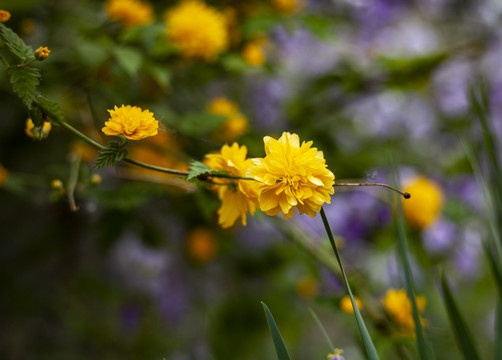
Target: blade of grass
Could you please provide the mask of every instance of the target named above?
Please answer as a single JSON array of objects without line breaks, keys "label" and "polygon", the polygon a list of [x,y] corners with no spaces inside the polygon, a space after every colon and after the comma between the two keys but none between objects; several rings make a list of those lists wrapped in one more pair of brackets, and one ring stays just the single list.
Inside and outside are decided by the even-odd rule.
[{"label": "blade of grass", "polygon": [[320,212],[324,226],[326,230],[329,239],[337,260],[344,280],[347,291],[350,298],[360,333],[366,353],[368,360],[378,360],[379,358],[378,354],[364,322],[364,321],[356,304],[348,281],[335,243],[334,238],[332,233],[327,219],[323,208],[321,208]]},{"label": "blade of grass", "polygon": [[450,323],[458,345],[465,360],[480,360],[477,350],[472,339],[472,337],[456,303],[445,275],[443,271],[441,275],[441,285],[443,293],[444,302],[446,307]]},{"label": "blade of grass", "polygon": [[261,302],[265,312],[269,328],[271,332],[274,344],[275,349],[277,354],[278,360],[290,360],[290,358],[282,337],[273,316],[266,304],[263,302]]},{"label": "blade of grass", "polygon": [[[495,326],[495,339],[501,339],[502,337],[502,302],[500,296],[497,301],[496,313]],[[502,342],[500,341],[495,341],[494,350],[494,360],[497,360],[502,359]]]},{"label": "blade of grass", "polygon": [[484,240],[483,242],[483,248],[487,257],[489,261],[490,267],[495,280],[496,285],[499,293],[499,297],[502,298],[502,269],[499,262],[496,260],[494,255],[488,244]]},{"label": "blade of grass", "polygon": [[333,352],[335,351],[335,348],[325,329],[317,315],[313,310],[312,308],[309,308],[309,310],[313,318],[320,330],[330,347]]}]

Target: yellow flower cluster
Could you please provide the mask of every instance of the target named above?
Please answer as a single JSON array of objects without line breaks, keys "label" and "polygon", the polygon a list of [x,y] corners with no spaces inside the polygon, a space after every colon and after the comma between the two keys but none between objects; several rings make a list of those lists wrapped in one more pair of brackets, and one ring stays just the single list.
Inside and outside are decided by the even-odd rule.
[{"label": "yellow flower cluster", "polygon": [[8,21],[11,17],[11,13],[5,10],[1,10],[0,8],[0,23],[4,23]]},{"label": "yellow flower cluster", "polygon": [[[341,299],[340,303],[340,307],[342,311],[349,314],[353,314],[355,312],[354,311],[350,297],[347,295]],[[354,296],[354,299],[357,307],[360,311],[363,307],[363,304],[361,300],[356,296]]]},{"label": "yellow flower cluster", "polygon": [[[215,179],[214,181],[219,184],[218,191],[218,196],[222,203],[218,211],[219,219],[219,223],[224,229],[232,226],[240,217],[242,225],[246,225],[246,216],[247,212],[253,214],[258,206],[258,195],[256,189],[256,183],[252,181],[242,180],[237,180],[233,183],[227,179]],[[227,171],[229,175],[242,177],[245,176],[249,168],[253,165],[250,159],[246,158],[247,154],[247,150],[246,146],[239,146],[236,142],[230,146],[224,145],[219,153],[205,155],[204,163],[211,168],[217,170],[223,170]]]},{"label": "yellow flower cluster", "polygon": [[190,58],[201,58],[205,60],[211,60],[215,58],[222,52],[227,49],[229,42],[225,17],[219,12],[213,8],[198,0],[186,0],[167,12],[165,19],[167,28],[167,35],[171,42],[177,46],[185,57]]},{"label": "yellow flower cluster", "polygon": [[153,114],[148,110],[143,110],[139,107],[127,105],[127,106],[122,105],[119,109],[116,105],[113,110],[108,110],[111,116],[102,129],[103,133],[110,136],[115,135],[122,135],[131,140],[137,140],[152,136],[157,135],[159,125]]},{"label": "yellow flower cluster", "polygon": [[[386,311],[390,316],[398,325],[401,332],[406,335],[410,336],[414,336],[415,332],[415,324],[413,319],[411,302],[405,290],[403,289],[397,290],[393,289],[389,289],[382,301]],[[426,306],[426,299],[422,296],[416,296],[416,302],[419,313],[422,313]],[[425,323],[420,315],[421,325]]]},{"label": "yellow flower cluster", "polygon": [[36,59],[40,61],[44,60],[50,55],[51,51],[48,47],[40,47],[35,51],[34,55]]},{"label": "yellow flower cluster", "polygon": [[247,176],[255,180],[238,180],[234,183],[226,179],[214,179],[217,183],[226,185],[219,187],[218,194],[222,204],[218,211],[220,225],[224,227],[231,227],[240,216],[242,224],[246,225],[246,212],[253,214],[257,207],[269,215],[275,215],[282,211],[286,220],[294,215],[294,209],[298,208],[300,214],[307,214],[313,218],[323,205],[330,202],[330,195],[334,193],[334,175],[327,167],[322,152],[312,147],[312,142],[304,142],[300,145],[299,135],[284,132],[278,141],[268,136],[264,138],[266,157],[262,158],[246,159],[247,148],[236,143],[231,146],[224,145],[219,153],[206,155],[204,163],[214,170],[226,170],[230,175],[242,177]]},{"label": "yellow flower cluster", "polygon": [[246,117],[240,113],[239,108],[236,104],[223,97],[219,97],[211,102],[208,107],[208,112],[212,114],[225,116],[226,120],[223,124],[222,129],[218,129],[217,139],[221,141],[231,141],[237,138],[246,132],[248,128],[248,122]]},{"label": "yellow flower cluster", "polygon": [[404,191],[414,195],[410,198],[403,202],[403,209],[405,217],[412,225],[422,229],[426,227],[436,219],[442,208],[444,197],[441,187],[436,183],[424,177],[418,177],[411,180],[404,190]]},{"label": "yellow flower cluster", "polygon": [[119,22],[124,26],[128,28],[132,28],[153,23],[153,10],[151,5],[147,2],[136,0],[108,0],[105,6],[107,15],[110,20]]},{"label": "yellow flower cluster", "polygon": [[292,14],[297,12],[301,10],[304,6],[303,0],[271,0],[273,6],[280,12],[286,14]]},{"label": "yellow flower cluster", "polygon": [[282,211],[286,220],[294,216],[294,209],[298,208],[300,215],[305,213],[314,218],[324,203],[330,203],[330,195],[334,193],[334,174],[328,169],[322,152],[312,147],[313,142],[303,142],[300,146],[300,140],[297,134],[292,134],[285,131],[278,140],[272,138],[268,136],[264,137],[266,158],[258,158],[252,159],[254,165],[248,171],[247,175],[258,181],[259,202],[261,210],[270,215],[275,215]]},{"label": "yellow flower cluster", "polygon": [[50,122],[46,121],[43,122],[41,126],[37,126],[36,128],[31,118],[28,118],[26,121],[25,128],[25,132],[29,137],[33,139],[40,140],[47,138],[52,128],[52,126]]}]

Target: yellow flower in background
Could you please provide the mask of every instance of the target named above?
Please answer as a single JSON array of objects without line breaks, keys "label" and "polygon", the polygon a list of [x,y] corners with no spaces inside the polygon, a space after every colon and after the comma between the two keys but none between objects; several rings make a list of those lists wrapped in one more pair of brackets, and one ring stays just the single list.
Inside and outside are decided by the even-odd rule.
[{"label": "yellow flower in background", "polygon": [[[221,207],[218,209],[219,223],[223,228],[231,227],[240,217],[242,225],[246,225],[246,219],[247,211],[253,215],[258,205],[258,201],[256,189],[256,182],[251,180],[236,180],[233,182],[229,179],[216,179],[212,180],[218,184],[218,196],[221,201]],[[247,171],[252,164],[251,160],[246,158],[247,154],[247,150],[246,146],[239,146],[236,142],[231,145],[224,145],[219,153],[209,154],[205,156],[204,163],[209,167],[215,170],[223,170],[227,171],[229,175],[238,176],[245,176]]]},{"label": "yellow flower in background", "polygon": [[264,64],[266,60],[264,47],[265,43],[265,39],[257,39],[246,44],[243,50],[243,55],[244,59],[249,65],[254,66],[260,66]]},{"label": "yellow flower in background", "polygon": [[330,360],[344,360],[344,358],[341,354],[343,353],[343,350],[336,348],[334,352],[330,354],[328,354],[327,359]]},{"label": "yellow flower in background", "polygon": [[6,183],[9,176],[9,174],[8,170],[3,167],[1,163],[0,166],[0,187],[3,187]]},{"label": "yellow flower in background", "polygon": [[304,1],[302,0],[271,0],[272,4],[276,9],[278,11],[285,14],[292,14],[297,12],[301,10],[304,6]]},{"label": "yellow flower in background", "polygon": [[40,61],[44,60],[50,55],[51,51],[48,47],[40,47],[35,51],[34,55],[36,59]]},{"label": "yellow flower in background", "polygon": [[102,129],[103,133],[110,136],[115,135],[122,135],[131,140],[139,140],[151,136],[157,135],[159,126],[158,121],[154,118],[154,114],[148,110],[143,110],[139,107],[127,105],[127,106],[122,105],[119,109],[116,105],[113,110],[108,110],[111,116]]},{"label": "yellow flower in background", "polygon": [[11,17],[11,13],[5,10],[1,10],[0,8],[0,23],[4,23],[8,21]]},{"label": "yellow flower in background", "polygon": [[238,105],[224,97],[220,97],[213,100],[208,107],[208,112],[212,114],[226,116],[227,118],[222,125],[222,128],[217,130],[216,138],[220,141],[232,141],[236,139],[247,131],[249,127],[248,121],[246,117],[240,113]]},{"label": "yellow flower in background", "polygon": [[52,128],[52,126],[50,122],[46,121],[43,122],[41,126],[35,126],[31,118],[26,119],[25,128],[25,132],[29,137],[33,139],[40,140],[47,138]]},{"label": "yellow flower in background", "polygon": [[89,145],[88,144],[78,140],[74,140],[70,145],[70,152],[75,154],[79,156],[83,162],[88,163],[92,162],[96,157],[98,153],[98,151],[93,147]]},{"label": "yellow flower in background", "polygon": [[154,19],[153,14],[153,10],[151,4],[147,2],[135,0],[108,0],[105,6],[107,15],[110,20],[119,22],[124,26],[128,28],[132,28],[152,23]]},{"label": "yellow flower in background", "polygon": [[185,0],[167,12],[166,16],[167,34],[171,42],[177,46],[185,57],[192,58],[201,58],[205,60],[213,60],[219,54],[227,49],[229,42],[225,17],[219,12],[213,8],[198,0]]},{"label": "yellow flower in background", "polygon": [[441,187],[436,183],[424,177],[417,177],[408,182],[408,185],[405,186],[404,191],[411,194],[411,198],[403,202],[403,207],[404,215],[411,224],[419,228],[425,228],[436,219],[442,208],[444,197]]},{"label": "yellow flower in background", "polygon": [[330,204],[330,195],[334,193],[334,174],[328,169],[322,152],[312,147],[313,141],[300,143],[299,136],[285,131],[278,140],[272,138],[268,136],[264,137],[265,150],[266,154],[265,158],[258,158],[252,159],[253,165],[246,174],[259,182],[258,188],[260,209],[269,215],[275,215],[282,211],[286,220],[294,216],[294,209],[298,208],[300,214],[307,214],[313,218],[325,202]]},{"label": "yellow flower in background", "polygon": [[[340,307],[342,311],[349,314],[353,314],[355,312],[354,311],[350,297],[347,295],[341,299],[340,303]],[[356,296],[354,296],[354,300],[358,309],[360,310],[363,308],[363,304],[361,300]]]},{"label": "yellow flower in background", "polygon": [[[399,326],[400,331],[404,334],[414,336],[415,332],[415,324],[413,319],[411,302],[405,290],[403,289],[398,290],[394,289],[389,289],[382,301],[386,311],[390,316]],[[426,306],[426,299],[422,296],[416,296],[417,309],[420,315],[420,320],[422,325],[424,324],[424,320],[422,319],[421,314]]]},{"label": "yellow flower in background", "polygon": [[186,240],[187,251],[189,256],[198,262],[202,263],[206,263],[214,259],[217,254],[218,246],[215,236],[214,232],[208,229],[202,228],[197,228],[189,233]]},{"label": "yellow flower in background", "polygon": [[297,293],[301,296],[305,298],[311,298],[317,295],[318,293],[318,285],[317,281],[314,277],[310,276],[305,276],[300,279],[296,286]]}]

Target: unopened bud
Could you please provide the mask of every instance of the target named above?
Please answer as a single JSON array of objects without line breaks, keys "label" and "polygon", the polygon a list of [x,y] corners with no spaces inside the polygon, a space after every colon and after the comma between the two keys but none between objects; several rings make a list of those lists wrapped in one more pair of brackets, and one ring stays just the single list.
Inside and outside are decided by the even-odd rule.
[{"label": "unopened bud", "polygon": [[51,52],[52,51],[47,48],[49,47],[40,47],[35,51],[34,55],[37,60],[41,61],[45,60],[48,57]]},{"label": "unopened bud", "polygon": [[57,179],[53,179],[51,182],[51,188],[55,190],[63,190],[64,188],[63,182],[61,180]]},{"label": "unopened bud", "polygon": [[98,185],[102,182],[102,178],[101,175],[97,174],[92,174],[90,177],[90,184],[93,185]]},{"label": "unopened bud", "polygon": [[52,126],[50,122],[46,121],[42,122],[42,126],[35,126],[31,118],[28,118],[26,121],[25,133],[31,138],[38,140],[41,140],[47,138],[52,128]]}]

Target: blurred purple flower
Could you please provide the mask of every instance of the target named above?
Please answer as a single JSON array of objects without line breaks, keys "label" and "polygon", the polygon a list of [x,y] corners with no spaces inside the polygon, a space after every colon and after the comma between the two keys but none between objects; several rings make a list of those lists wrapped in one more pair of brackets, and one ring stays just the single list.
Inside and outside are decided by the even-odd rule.
[{"label": "blurred purple flower", "polygon": [[460,245],[456,250],[454,258],[454,262],[463,277],[472,278],[476,277],[478,275],[480,268],[480,252],[481,236],[479,231],[467,227],[462,234],[462,241]]},{"label": "blurred purple flower", "polygon": [[286,127],[286,123],[283,112],[284,103],[287,95],[287,86],[279,78],[262,78],[258,79],[254,78],[250,79],[248,87],[249,97],[248,95],[250,111],[253,115],[251,119],[253,127],[263,130],[270,131],[278,131]]},{"label": "blurred purple flower", "polygon": [[439,219],[424,229],[422,233],[422,238],[425,249],[431,254],[435,255],[445,253],[453,244],[457,238],[457,228],[456,224],[448,220],[444,219]]},{"label": "blurred purple flower", "polygon": [[482,210],[485,208],[485,204],[482,192],[475,178],[471,175],[467,175],[453,179],[449,181],[447,186],[446,191],[449,197],[455,197],[460,199],[476,211]]},{"label": "blurred purple flower", "polygon": [[407,1],[399,0],[375,0],[373,1],[355,2],[353,9],[354,17],[359,25],[358,27],[362,34],[362,36],[366,38],[374,36],[378,31],[387,26],[394,20],[400,16],[407,7]]},{"label": "blurred purple flower", "polygon": [[466,60],[460,59],[456,59],[443,64],[434,72],[432,81],[435,95],[434,99],[437,101],[440,108],[445,114],[452,116],[457,116],[465,113],[469,109],[468,87],[472,77],[472,65]]},{"label": "blurred purple flower", "polygon": [[270,246],[272,244],[274,244],[279,240],[284,238],[284,236],[275,224],[271,217],[264,216],[260,217],[252,216],[253,217],[248,217],[247,226],[239,228],[236,238],[246,248],[250,250],[260,250]]},{"label": "blurred purple flower", "polygon": [[140,323],[142,317],[142,313],[139,307],[129,304],[124,306],[121,310],[120,319],[121,317],[121,327],[127,332],[134,332],[138,327]]}]

